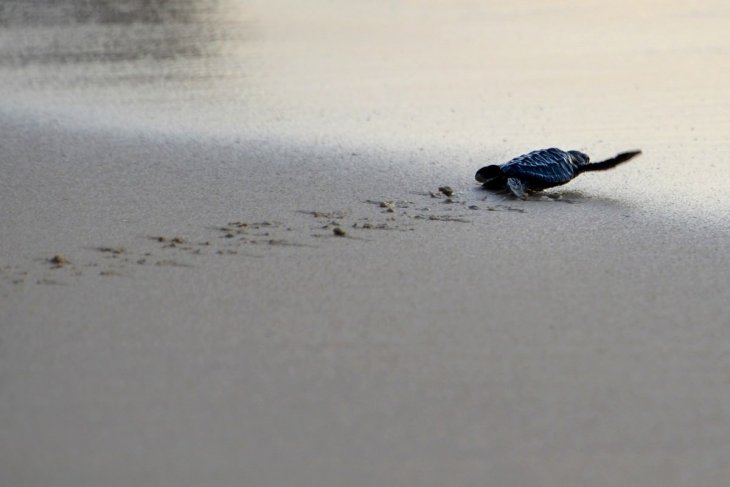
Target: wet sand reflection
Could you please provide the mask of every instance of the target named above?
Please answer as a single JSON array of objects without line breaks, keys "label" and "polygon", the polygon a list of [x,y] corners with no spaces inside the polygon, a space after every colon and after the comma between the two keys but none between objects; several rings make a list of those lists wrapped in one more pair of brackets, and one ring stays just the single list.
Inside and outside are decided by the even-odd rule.
[{"label": "wet sand reflection", "polygon": [[[209,0],[202,2],[191,0],[152,1],[148,0],[106,0],[29,2],[21,0],[5,0],[0,6],[0,38],[4,37],[6,42],[0,42],[0,67],[21,67],[31,65],[99,64],[144,61],[170,61],[181,60],[187,63],[221,56],[227,50],[224,46],[244,43],[250,36],[250,20],[240,15],[241,6],[233,6],[229,0]],[[111,70],[95,80],[103,85],[115,79],[131,82],[149,81],[151,74],[139,75],[123,71],[116,76],[110,76]],[[174,70],[158,70],[160,77],[197,77],[190,73],[200,69],[190,64],[186,70],[180,66]]]}]

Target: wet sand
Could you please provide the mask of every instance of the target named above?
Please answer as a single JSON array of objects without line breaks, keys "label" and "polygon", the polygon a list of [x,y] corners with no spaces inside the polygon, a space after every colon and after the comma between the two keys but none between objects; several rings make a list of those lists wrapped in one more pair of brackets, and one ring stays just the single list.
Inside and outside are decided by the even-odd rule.
[{"label": "wet sand", "polygon": [[[59,70],[88,70],[94,80],[82,88],[94,103],[45,78],[56,68],[5,61],[0,67],[5,82],[32,75],[38,86],[12,85],[16,97],[1,103],[0,188],[0,485],[36,485],[461,485],[722,486],[730,474],[730,339],[728,335],[730,236],[724,192],[728,187],[727,94],[718,88],[717,48],[719,5],[712,18],[670,7],[656,14],[667,23],[636,50],[642,8],[624,40],[598,29],[612,44],[593,43],[597,57],[638,68],[634,75],[581,72],[577,79],[565,70],[594,56],[586,46],[534,69],[516,62],[531,39],[518,36],[557,22],[570,24],[567,13],[518,9],[486,16],[515,38],[492,59],[501,67],[490,96],[466,98],[483,72],[473,66],[423,85],[421,93],[370,87],[369,109],[344,87],[358,74],[322,60],[315,73],[293,82],[273,76],[283,64],[272,61],[260,79],[278,81],[241,116],[242,129],[230,131],[213,100],[197,121],[180,115],[211,99],[212,88],[180,108],[176,104],[187,91],[179,86],[164,96],[159,85],[124,84],[118,89],[131,108],[110,99],[98,75],[138,69],[138,65],[63,64]],[[639,146],[643,156],[606,174],[586,174],[564,187],[521,201],[482,190],[472,179],[477,168],[552,143],[589,152],[597,159]],[[311,48],[328,45],[295,21],[273,8],[256,12],[257,49],[280,61],[287,32]],[[438,68],[414,64],[396,72],[367,63],[360,73],[379,67],[388,88]],[[651,91],[670,60],[685,59],[673,79]],[[452,82],[460,94],[455,115],[446,97],[432,99]],[[425,15],[410,32],[420,40],[434,21]],[[449,25],[476,26],[449,6]],[[542,52],[563,52],[570,41],[549,40]],[[314,87],[332,78],[331,104]],[[361,11],[368,33],[384,25]],[[145,93],[159,104],[148,110],[138,96]],[[683,185],[682,169],[691,163],[693,180]],[[578,9],[571,20],[586,20],[592,12]],[[701,80],[690,66],[709,67]],[[411,126],[407,106],[418,106]],[[98,124],[89,114],[109,112]],[[610,28],[624,18],[606,16]],[[578,92],[581,105],[567,103]],[[620,87],[602,98],[606,86]],[[292,73],[307,74],[294,62]],[[386,66],[405,56],[396,52]]]},{"label": "wet sand", "polygon": [[[2,478],[12,485],[150,485],[250,484],[347,485],[481,485],[486,477],[496,483],[684,485],[721,485],[727,477],[728,431],[728,235],[726,229],[661,219],[622,202],[565,190],[560,199],[517,201],[489,194],[442,166],[425,175],[389,168],[388,161],[405,155],[257,146],[257,157],[244,148],[82,135],[48,128],[6,125],[5,161],[33,160],[29,165],[6,167],[3,192],[2,271]],[[306,180],[285,176],[291,169],[275,162],[295,159]],[[451,204],[436,188],[449,183],[456,191]],[[58,253],[70,262],[60,267],[46,261]],[[69,163],[58,166],[61,147]]]}]

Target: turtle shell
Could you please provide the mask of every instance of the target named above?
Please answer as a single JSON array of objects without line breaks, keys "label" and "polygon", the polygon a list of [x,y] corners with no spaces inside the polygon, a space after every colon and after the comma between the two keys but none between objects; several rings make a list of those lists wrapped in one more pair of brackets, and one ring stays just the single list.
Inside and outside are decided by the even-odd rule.
[{"label": "turtle shell", "polygon": [[540,189],[563,184],[574,178],[577,174],[576,168],[585,162],[580,158],[584,157],[587,163],[589,157],[581,153],[572,154],[556,148],[538,150],[519,156],[500,166],[503,173],[508,178],[516,178],[522,180],[531,189]]}]

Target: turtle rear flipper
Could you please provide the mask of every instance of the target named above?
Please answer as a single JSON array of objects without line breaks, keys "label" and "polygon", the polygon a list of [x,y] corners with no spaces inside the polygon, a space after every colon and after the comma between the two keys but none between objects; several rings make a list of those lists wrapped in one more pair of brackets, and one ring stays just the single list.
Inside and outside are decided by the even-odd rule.
[{"label": "turtle rear flipper", "polygon": [[510,191],[518,198],[525,200],[527,197],[527,189],[525,184],[522,180],[515,178],[507,178],[507,185]]},{"label": "turtle rear flipper", "polygon": [[605,170],[610,169],[633,158],[641,153],[641,150],[638,150],[621,153],[613,158],[604,161],[577,166],[576,173]]}]

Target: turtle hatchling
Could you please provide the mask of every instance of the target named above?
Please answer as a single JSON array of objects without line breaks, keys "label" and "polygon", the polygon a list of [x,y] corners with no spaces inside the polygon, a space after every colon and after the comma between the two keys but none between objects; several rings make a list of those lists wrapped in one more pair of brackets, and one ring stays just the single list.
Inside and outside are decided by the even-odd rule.
[{"label": "turtle hatchling", "polygon": [[608,170],[641,154],[640,150],[625,152],[605,161],[590,163],[589,156],[581,152],[573,150],[567,152],[556,148],[550,148],[533,151],[515,158],[504,164],[485,166],[477,171],[475,179],[488,189],[507,189],[517,197],[524,200],[528,194],[548,188],[565,184],[583,172]]}]

